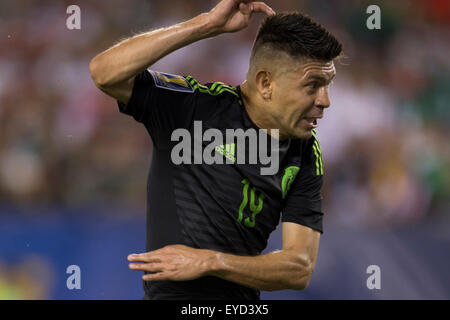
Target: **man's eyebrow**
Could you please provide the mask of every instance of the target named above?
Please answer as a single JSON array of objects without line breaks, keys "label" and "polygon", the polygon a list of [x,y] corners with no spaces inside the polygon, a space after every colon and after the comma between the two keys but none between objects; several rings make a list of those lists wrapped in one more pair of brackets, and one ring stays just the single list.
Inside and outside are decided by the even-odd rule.
[{"label": "man's eyebrow", "polygon": [[313,75],[310,75],[304,80],[308,81],[312,80],[316,80],[327,83],[327,82],[331,82],[334,78],[336,74],[333,75],[329,80],[325,77],[321,75],[311,74]]}]

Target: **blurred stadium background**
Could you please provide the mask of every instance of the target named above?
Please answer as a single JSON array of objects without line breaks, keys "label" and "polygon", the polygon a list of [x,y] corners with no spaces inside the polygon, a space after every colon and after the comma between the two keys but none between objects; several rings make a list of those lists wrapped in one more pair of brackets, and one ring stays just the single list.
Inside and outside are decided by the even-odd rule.
[{"label": "blurred stadium background", "polygon": [[[190,18],[213,7],[216,1],[140,1],[136,0],[64,1],[2,0],[0,4],[0,299],[141,299],[143,292],[139,274],[128,270],[126,255],[145,250],[145,210],[146,176],[151,158],[152,144],[143,127],[119,112],[115,101],[100,92],[91,81],[88,69],[90,59],[119,40],[139,32],[170,25]],[[450,112],[450,0],[350,1],[268,0],[276,11],[299,9],[309,14],[330,29],[344,44],[347,57],[337,65],[338,73],[331,90],[332,107],[327,110],[318,130],[325,163],[324,207],[325,223],[316,269],[308,289],[304,292],[286,291],[261,293],[263,299],[450,299],[450,161],[449,134]],[[203,83],[217,81],[238,85],[245,78],[252,41],[262,16],[256,16],[248,30],[199,42],[169,55],[151,68],[161,71],[193,76]],[[382,30],[368,30],[366,8],[371,4],[380,5],[382,17]],[[81,290],[68,290],[66,268],[73,263],[81,267]],[[66,9],[72,3],[81,7],[81,30],[68,30]],[[373,264],[381,267],[381,290],[368,290],[366,268]],[[272,235],[267,251],[281,248],[281,239],[279,230]]]}]

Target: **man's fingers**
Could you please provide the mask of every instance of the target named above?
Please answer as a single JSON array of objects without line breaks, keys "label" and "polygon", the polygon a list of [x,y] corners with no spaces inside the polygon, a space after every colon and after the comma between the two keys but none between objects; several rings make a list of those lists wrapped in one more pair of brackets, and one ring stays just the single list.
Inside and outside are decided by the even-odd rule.
[{"label": "man's fingers", "polygon": [[274,10],[266,4],[262,2],[256,2],[250,1],[248,2],[241,2],[239,8],[241,12],[242,13],[248,15],[254,12],[264,13],[269,16],[272,16],[276,14]]},{"label": "man's fingers", "polygon": [[160,262],[161,260],[160,258],[154,255],[152,255],[148,253],[144,253],[142,254],[131,254],[127,257],[128,261],[137,262]]},{"label": "man's fingers", "polygon": [[141,263],[143,264],[135,263],[130,263],[129,266],[130,269],[139,271],[158,272],[159,272],[163,271],[164,267],[165,266],[161,263]]},{"label": "man's fingers", "polygon": [[276,13],[273,9],[266,4],[262,2],[252,2],[248,5],[252,5],[252,11],[255,12],[265,13],[266,15],[271,16],[275,15]]},{"label": "man's fingers", "polygon": [[253,8],[251,3],[247,4],[243,2],[242,1],[239,5],[239,9],[242,14],[248,15],[252,13],[252,8]]},{"label": "man's fingers", "polygon": [[170,252],[175,248],[180,247],[184,247],[181,245],[167,245],[167,246],[151,251],[143,253],[137,254],[135,253],[128,255],[127,259],[130,261],[151,262],[160,262],[162,257],[164,257],[165,254]]},{"label": "man's fingers", "polygon": [[142,262],[146,261],[147,258],[145,254],[130,254],[129,256],[128,254],[127,260],[130,261]]},{"label": "man's fingers", "polygon": [[167,280],[171,280],[170,276],[164,272],[156,272],[158,273],[150,274],[146,274],[142,276],[142,279],[145,281],[156,281]]}]

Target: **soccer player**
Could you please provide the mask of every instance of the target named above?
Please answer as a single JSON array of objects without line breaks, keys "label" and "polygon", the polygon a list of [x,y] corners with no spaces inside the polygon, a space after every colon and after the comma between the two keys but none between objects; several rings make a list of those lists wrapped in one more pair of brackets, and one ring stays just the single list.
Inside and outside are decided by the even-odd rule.
[{"label": "soccer player", "polygon": [[[330,106],[328,88],[335,74],[334,60],[341,54],[342,46],[325,28],[299,12],[276,13],[263,2],[222,0],[210,11],[180,24],[131,37],[95,57],[90,64],[90,72],[95,83],[102,91],[118,100],[119,110],[144,125],[153,141],[154,148],[148,180],[147,213],[147,253],[128,255],[131,270],[143,271],[145,299],[259,299],[260,290],[305,289],[315,267],[323,219],[321,190],[323,174],[322,155],[315,130],[318,119],[323,117],[325,108]],[[247,27],[253,13],[263,13],[267,16],[260,27],[253,46],[246,80],[237,87],[217,82],[200,85],[193,77],[167,74],[148,69],[154,63],[171,52],[196,41],[228,32],[235,32]],[[201,121],[203,129],[214,129],[222,134],[229,129],[267,129],[268,142],[278,141],[278,147],[270,150],[279,154],[279,168],[275,174],[261,175],[262,164],[236,163],[235,143],[218,144],[214,150],[227,160],[224,164],[188,163],[174,163],[172,151],[177,144],[172,135],[178,128],[194,134],[196,121]],[[270,234],[282,219],[282,249],[268,254],[262,254]]]}]

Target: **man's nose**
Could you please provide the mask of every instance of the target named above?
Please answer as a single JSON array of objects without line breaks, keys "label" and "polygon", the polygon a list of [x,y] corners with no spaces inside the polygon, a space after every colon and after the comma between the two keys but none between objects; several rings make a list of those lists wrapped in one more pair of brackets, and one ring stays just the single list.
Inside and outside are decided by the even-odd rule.
[{"label": "man's nose", "polygon": [[328,87],[322,87],[321,89],[320,87],[318,94],[316,98],[315,105],[322,108],[328,108],[330,105],[330,101],[329,96]]}]

